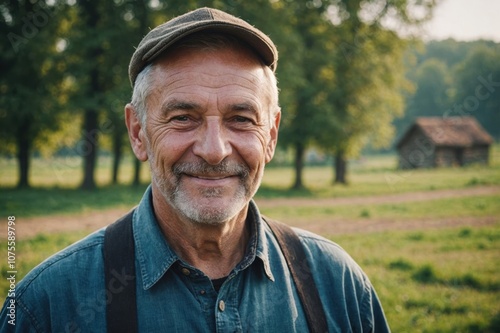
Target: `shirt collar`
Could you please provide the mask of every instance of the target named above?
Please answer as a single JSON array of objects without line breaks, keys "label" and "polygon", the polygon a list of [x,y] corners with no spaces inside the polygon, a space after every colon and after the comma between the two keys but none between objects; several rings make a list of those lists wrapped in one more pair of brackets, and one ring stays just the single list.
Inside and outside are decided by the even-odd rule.
[{"label": "shirt collar", "polygon": [[151,186],[149,186],[144,195],[139,205],[136,209],[133,218],[133,230],[135,245],[135,251],[139,270],[142,277],[142,281],[144,290],[151,288],[154,284],[158,282],[165,273],[179,258],[169,245],[164,237],[155,217],[152,201],[152,195]]},{"label": "shirt collar", "polygon": [[[170,246],[164,237],[156,219],[152,202],[152,195],[151,186],[149,186],[135,211],[133,218],[133,230],[135,245],[135,251],[138,264],[138,269],[142,277],[143,290],[147,290],[157,283],[166,272],[171,268],[174,263],[180,259]],[[256,205],[252,200],[250,203],[247,218],[247,223],[251,223],[251,232],[249,244],[246,254],[244,258],[235,270],[243,270],[255,262],[255,257],[262,264],[266,275],[270,280],[274,281],[274,277],[270,269],[268,247],[264,225],[264,223]]]},{"label": "shirt collar", "polygon": [[[251,238],[253,237],[257,240],[256,243],[255,257],[259,258],[261,261],[266,275],[271,281],[275,280],[270,267],[269,252],[269,247],[265,229],[266,224],[261,215],[255,202],[251,199],[249,206],[247,218],[247,222],[252,223],[255,227],[253,228],[254,232]],[[247,253],[247,256],[251,254],[250,247]]]}]

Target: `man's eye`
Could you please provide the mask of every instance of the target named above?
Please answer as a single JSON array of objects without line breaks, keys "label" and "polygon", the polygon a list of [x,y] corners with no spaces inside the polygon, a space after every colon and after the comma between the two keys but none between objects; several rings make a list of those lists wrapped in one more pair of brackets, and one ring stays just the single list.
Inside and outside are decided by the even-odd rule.
[{"label": "man's eye", "polygon": [[174,121],[176,121],[185,122],[189,120],[189,117],[188,116],[180,115],[181,116],[176,116],[171,119]]},{"label": "man's eye", "polygon": [[252,122],[252,120],[248,118],[241,116],[236,116],[235,118],[234,116],[234,121],[240,123]]}]

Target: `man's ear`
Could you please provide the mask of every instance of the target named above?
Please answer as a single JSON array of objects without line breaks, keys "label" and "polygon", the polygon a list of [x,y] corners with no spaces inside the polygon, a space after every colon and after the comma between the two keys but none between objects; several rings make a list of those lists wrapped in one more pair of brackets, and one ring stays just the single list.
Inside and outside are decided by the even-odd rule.
[{"label": "man's ear", "polygon": [[275,150],[277,144],[278,134],[281,116],[281,110],[278,110],[275,115],[274,118],[271,123],[270,135],[270,139],[266,148],[266,161],[265,159],[266,164],[270,162],[274,156]]},{"label": "man's ear", "polygon": [[148,159],[147,152],[147,148],[145,134],[145,129],[142,128],[142,124],[138,118],[134,106],[129,103],[125,107],[125,117],[126,125],[128,130],[128,134],[131,144],[134,153],[139,160],[143,162]]}]

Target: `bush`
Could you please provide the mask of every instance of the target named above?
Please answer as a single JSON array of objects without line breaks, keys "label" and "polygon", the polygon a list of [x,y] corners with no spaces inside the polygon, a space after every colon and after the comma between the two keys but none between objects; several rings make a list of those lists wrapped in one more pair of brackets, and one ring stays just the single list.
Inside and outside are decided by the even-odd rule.
[{"label": "bush", "polygon": [[434,268],[430,265],[425,265],[417,270],[412,276],[413,279],[418,282],[423,283],[432,283],[439,282],[439,280],[436,275]]}]

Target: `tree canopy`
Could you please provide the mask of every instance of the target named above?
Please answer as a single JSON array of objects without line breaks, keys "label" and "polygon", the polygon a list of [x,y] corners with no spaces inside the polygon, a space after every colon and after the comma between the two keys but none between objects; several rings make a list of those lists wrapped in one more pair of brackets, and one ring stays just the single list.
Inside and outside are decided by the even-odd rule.
[{"label": "tree canopy", "polygon": [[396,31],[398,27],[411,28],[430,18],[436,0],[257,0],[253,1],[233,0],[113,1],[95,2],[83,0],[47,1],[11,0],[0,4],[0,29],[4,36],[0,58],[0,119],[3,127],[0,133],[0,153],[16,153],[20,167],[20,186],[28,186],[29,159],[34,151],[53,152],[65,146],[84,160],[82,187],[90,189],[95,187],[94,174],[99,148],[103,146],[114,154],[113,179],[117,180],[118,168],[127,143],[122,108],[130,98],[131,89],[127,73],[128,62],[136,46],[149,29],[177,15],[202,6],[219,8],[244,19],[267,33],[276,44],[280,53],[277,75],[280,87],[280,101],[283,112],[279,143],[281,149],[293,149],[296,173],[294,187],[303,187],[302,172],[306,150],[312,147],[335,156],[336,181],[345,182],[346,160],[358,155],[366,146],[386,148],[415,116],[455,113],[461,108],[469,115],[473,115],[498,138],[498,114],[500,75],[498,65],[498,44],[486,42],[479,43],[429,42],[423,52],[415,52],[417,43],[410,37],[401,37]]},{"label": "tree canopy", "polygon": [[500,74],[499,70],[500,50],[500,44],[488,41],[458,42],[450,39],[442,41],[432,41],[425,44],[423,49],[413,49],[408,52],[407,57],[413,57],[417,59],[413,67],[408,68],[407,75],[415,86],[415,93],[406,95],[407,108],[404,117],[396,121],[397,133],[396,139],[400,137],[416,117],[431,116],[445,117],[456,116],[473,116],[497,141],[500,137],[500,115],[499,111],[500,87]]}]

